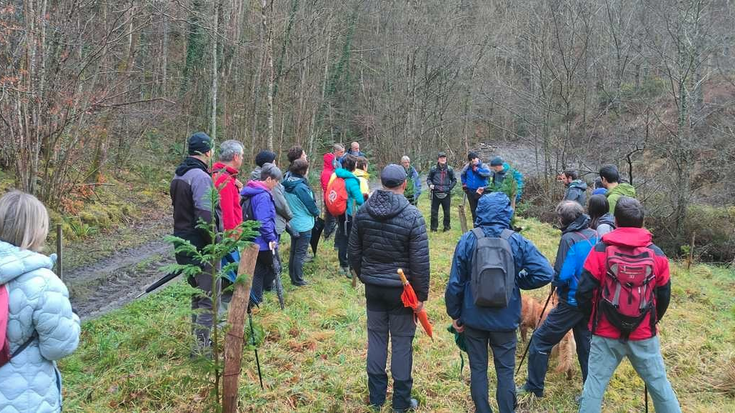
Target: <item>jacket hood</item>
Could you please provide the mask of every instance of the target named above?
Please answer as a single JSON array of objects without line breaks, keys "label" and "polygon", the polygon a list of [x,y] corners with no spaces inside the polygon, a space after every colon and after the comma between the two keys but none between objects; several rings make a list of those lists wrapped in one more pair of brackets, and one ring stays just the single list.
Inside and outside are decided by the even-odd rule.
[{"label": "jacket hood", "polygon": [[369,198],[365,205],[366,210],[373,218],[381,220],[389,219],[401,213],[404,209],[410,205],[408,201],[405,197],[386,190],[376,190],[374,194]]},{"label": "jacket hood", "polygon": [[213,164],[212,171],[213,173],[217,173],[222,171],[224,170],[228,173],[233,176],[236,176],[239,172],[238,170],[227,165],[221,162],[217,162]]},{"label": "jacket hood", "polygon": [[23,250],[13,245],[0,240],[0,285],[3,285],[26,273],[43,268],[52,269],[57,255],[53,253],[50,257],[28,250]]},{"label": "jacket hood", "polygon": [[335,172],[336,176],[340,178],[347,179],[357,179],[353,173],[343,168],[339,168],[335,170]]},{"label": "jacket hood", "polygon": [[643,228],[624,227],[622,228],[618,228],[602,237],[602,241],[610,245],[634,247],[644,247],[650,245],[652,242],[652,234],[647,230]]},{"label": "jacket hood", "polygon": [[495,192],[481,196],[477,204],[475,226],[497,226],[501,228],[509,228],[513,212],[508,196],[501,192]]},{"label": "jacket hood", "polygon": [[359,169],[355,169],[354,173],[355,177],[368,179],[369,181],[370,175],[368,172],[358,168]]},{"label": "jacket hood", "polygon": [[251,172],[250,176],[250,180],[255,181],[259,181],[260,179],[262,168],[258,166]]},{"label": "jacket hood", "polygon": [[587,214],[583,214],[578,217],[575,221],[568,225],[567,227],[562,229],[562,233],[575,232],[583,230],[588,228],[591,220]]},{"label": "jacket hood", "polygon": [[296,187],[303,183],[306,184],[306,179],[300,175],[290,174],[288,178],[283,181],[282,184],[286,192],[291,193],[296,189]]},{"label": "jacket hood", "polygon": [[602,224],[606,224],[611,226],[614,227],[615,225],[615,220],[613,215],[609,213],[606,213],[598,219],[598,226]]},{"label": "jacket hood", "polygon": [[334,170],[333,163],[335,159],[335,157],[334,153],[331,152],[327,153],[323,156],[323,165],[324,169],[331,170],[329,171]]},{"label": "jacket hood", "polygon": [[570,188],[577,188],[583,191],[586,191],[588,186],[587,185],[584,181],[580,180],[573,180],[569,185]]},{"label": "jacket hood", "polygon": [[202,169],[205,173],[209,174],[209,170],[207,165],[199,159],[190,156],[185,158],[182,162],[177,168],[175,172],[176,176],[182,176],[190,170],[195,169]]},{"label": "jacket hood", "polygon": [[249,181],[245,187],[241,191],[241,195],[245,197],[251,197],[258,194],[265,192],[270,193],[270,191],[266,185],[261,181]]},{"label": "jacket hood", "polygon": [[608,191],[606,195],[608,197],[614,194],[619,194],[623,196],[635,198],[636,194],[635,188],[631,185],[626,183],[621,183],[611,190]]}]

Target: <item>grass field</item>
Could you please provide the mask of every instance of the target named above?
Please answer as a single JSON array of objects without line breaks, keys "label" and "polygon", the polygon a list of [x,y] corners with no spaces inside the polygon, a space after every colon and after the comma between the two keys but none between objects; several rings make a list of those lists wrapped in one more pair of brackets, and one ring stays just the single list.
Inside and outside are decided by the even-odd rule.
[{"label": "grass field", "polygon": [[[321,243],[318,257],[306,267],[307,288],[292,288],[285,273],[286,310],[279,310],[275,295],[266,295],[266,303],[254,316],[261,341],[259,348],[265,390],[260,389],[252,346],[245,349],[240,390],[242,412],[367,412],[366,341],[364,287],[353,288],[346,278],[337,276],[337,260],[331,242]],[[201,365],[189,360],[188,292],[180,283],[84,325],[80,349],[72,356],[59,363],[65,382],[65,412],[203,412],[207,388]],[[661,325],[662,347],[670,379],[686,412],[734,412],[735,406],[735,275],[730,270],[699,265],[687,271],[674,263],[672,304]],[[469,367],[460,372],[460,354],[446,328],[451,322],[445,312],[443,295],[456,242],[461,234],[455,208],[452,232],[430,234],[432,282],[430,299],[426,304],[436,334],[433,341],[418,330],[414,345],[414,396],[420,400],[420,412],[460,412],[475,411],[469,394]],[[582,391],[579,371],[571,381],[550,371],[555,367],[552,359],[545,399],[522,398],[518,412],[576,412],[575,397]],[[628,362],[623,362],[607,390],[603,412],[643,412],[643,385]],[[520,220],[524,236],[532,240],[549,259],[554,257],[560,232],[535,220]],[[494,393],[494,371],[489,368],[491,400]],[[544,288],[529,293],[541,299],[549,292]],[[425,198],[421,209],[428,219],[428,203]],[[520,385],[525,378],[525,367],[515,381]],[[519,357],[524,347],[519,344]]]}]

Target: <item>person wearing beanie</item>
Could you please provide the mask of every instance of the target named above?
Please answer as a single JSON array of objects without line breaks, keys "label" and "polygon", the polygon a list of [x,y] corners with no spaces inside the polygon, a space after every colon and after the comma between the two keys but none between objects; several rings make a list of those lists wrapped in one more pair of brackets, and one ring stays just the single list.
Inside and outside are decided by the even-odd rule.
[{"label": "person wearing beanie", "polygon": [[[170,192],[173,208],[174,236],[188,241],[200,251],[213,241],[207,231],[196,227],[200,218],[208,223],[218,218],[212,209],[206,193],[214,186],[209,169],[213,146],[212,139],[204,133],[200,132],[192,135],[188,140],[188,157],[183,160],[176,170],[170,185]],[[213,291],[219,291],[212,283],[210,263],[197,261],[192,257],[183,253],[176,253],[176,260],[179,265],[194,264],[203,269],[199,275],[188,277],[188,283],[203,292],[192,296],[192,309],[195,310],[192,317],[193,329],[196,340],[196,348],[192,350],[192,355],[211,354],[210,332],[213,320],[213,303],[211,298]]]},{"label": "person wearing beanie", "polygon": [[[492,175],[488,192],[503,192],[511,199],[513,208],[519,202],[522,194],[523,186],[523,175],[518,171],[513,168],[499,156],[495,156],[490,163],[490,167],[492,171]],[[514,179],[504,179],[508,176],[512,176]]]},{"label": "person wearing beanie", "polygon": [[[279,236],[285,231],[290,229],[287,225],[294,216],[286,200],[284,193],[284,188],[280,182],[274,188],[272,192],[276,210],[276,231]],[[255,158],[256,168],[251,172],[250,181],[256,181],[260,180],[262,170],[262,166],[266,163],[276,165],[276,154],[270,151],[264,150],[257,154]],[[271,286],[266,286],[267,290]]]},{"label": "person wearing beanie", "polygon": [[430,257],[425,222],[419,210],[410,204],[403,194],[408,183],[404,167],[391,163],[381,171],[382,189],[376,190],[355,216],[349,240],[349,262],[359,279],[365,286],[368,338],[367,365],[369,404],[378,411],[385,402],[388,383],[386,368],[389,340],[392,346],[391,374],[393,379],[393,392],[392,407],[394,412],[405,412],[418,407],[418,401],[412,398],[412,344],[415,333],[414,310],[404,307],[401,298],[403,287],[397,271],[402,268],[420,303],[416,311],[420,311],[428,298],[430,282]]},{"label": "person wearing beanie", "polygon": [[447,163],[447,157],[445,152],[439,152],[437,159],[437,164],[430,169],[427,179],[427,185],[431,192],[431,215],[430,228],[433,233],[438,230],[438,219],[439,207],[441,206],[443,210],[443,231],[447,231],[451,229],[450,213],[451,209],[451,193],[457,182],[454,171]]},{"label": "person wearing beanie", "polygon": [[465,192],[470,205],[473,223],[476,219],[476,211],[478,200],[482,195],[486,186],[488,185],[488,179],[491,174],[490,169],[483,163],[475,152],[468,153],[468,164],[465,165],[461,173],[461,180],[463,189]]}]

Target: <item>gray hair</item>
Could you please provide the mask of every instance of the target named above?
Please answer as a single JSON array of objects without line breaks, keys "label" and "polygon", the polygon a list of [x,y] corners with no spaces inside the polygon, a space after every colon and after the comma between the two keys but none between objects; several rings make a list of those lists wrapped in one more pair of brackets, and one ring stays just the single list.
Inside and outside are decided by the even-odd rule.
[{"label": "gray hair", "polygon": [[411,160],[410,159],[408,156],[404,155],[401,159],[401,162],[404,162],[405,161],[410,163]]},{"label": "gray hair", "polygon": [[344,146],[338,143],[334,143],[332,151],[334,152],[338,152],[343,151],[345,150]]},{"label": "gray hair", "polygon": [[219,148],[218,155],[218,160],[222,162],[229,162],[233,160],[236,155],[242,155],[244,152],[244,147],[242,143],[236,140],[228,140],[221,143]]},{"label": "gray hair", "polygon": [[0,240],[4,241],[24,250],[40,251],[48,234],[49,224],[49,216],[45,207],[35,196],[16,190],[4,195],[0,200]]},{"label": "gray hair", "polygon": [[269,177],[272,179],[280,182],[283,176],[281,170],[272,163],[266,163],[261,167],[261,172],[260,181],[264,181]]},{"label": "gray hair", "polygon": [[562,225],[567,226],[573,222],[582,215],[584,214],[584,208],[580,204],[575,201],[565,200],[558,204],[556,208],[556,213],[559,217],[562,223]]}]

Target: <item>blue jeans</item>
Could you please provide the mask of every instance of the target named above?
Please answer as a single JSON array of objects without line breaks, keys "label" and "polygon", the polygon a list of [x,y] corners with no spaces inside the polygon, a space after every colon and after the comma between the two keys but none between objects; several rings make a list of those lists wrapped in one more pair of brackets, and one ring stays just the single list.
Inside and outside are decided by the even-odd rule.
[{"label": "blue jeans", "polygon": [[289,259],[289,274],[291,279],[291,283],[295,285],[300,285],[304,283],[303,276],[303,267],[310,244],[311,236],[311,231],[306,231],[304,232],[300,232],[298,238],[291,238],[291,247]]},{"label": "blue jeans", "polygon": [[516,405],[516,398],[514,378],[515,356],[517,340],[516,332],[493,332],[475,329],[465,326],[464,333],[471,373],[471,394],[477,413],[492,413],[488,398],[488,363],[489,359],[488,348],[492,349],[497,380],[496,399],[501,413],[514,413]]},{"label": "blue jeans", "polygon": [[[651,395],[656,413],[681,413],[679,402],[667,378],[663,359],[660,350],[660,344],[658,336],[645,340],[623,342],[619,340],[593,336],[591,342],[591,349],[589,357],[589,371],[580,403],[579,413],[596,413],[601,411],[602,398],[611,377],[623,358],[627,357],[638,374],[646,384]],[[643,389],[641,389],[641,399],[643,399]]]},{"label": "blue jeans", "polygon": [[588,374],[588,362],[591,334],[587,325],[589,319],[578,308],[571,306],[561,300],[558,305],[551,310],[542,325],[533,333],[529,350],[528,369],[528,376],[525,388],[539,396],[543,395],[545,377],[548,368],[549,356],[553,347],[560,342],[570,329],[573,330],[574,337],[576,344],[577,354],[582,374],[583,384]]}]

